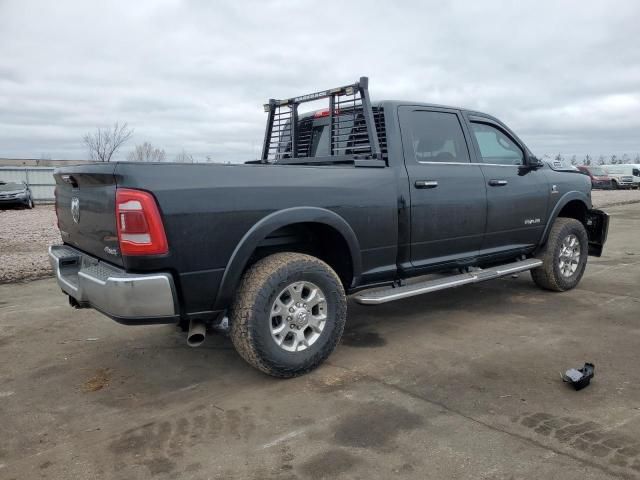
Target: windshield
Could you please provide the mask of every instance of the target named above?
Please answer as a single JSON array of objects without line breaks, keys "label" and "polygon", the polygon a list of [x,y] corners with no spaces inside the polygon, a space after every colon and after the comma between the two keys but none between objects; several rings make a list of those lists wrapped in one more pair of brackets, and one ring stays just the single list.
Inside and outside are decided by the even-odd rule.
[{"label": "windshield", "polygon": [[0,191],[7,191],[24,190],[25,186],[21,183],[15,183],[11,182],[7,183],[0,181]]},{"label": "windshield", "polygon": [[605,176],[606,174],[606,173],[602,168],[596,167],[591,167],[590,170],[591,174],[595,176]]}]

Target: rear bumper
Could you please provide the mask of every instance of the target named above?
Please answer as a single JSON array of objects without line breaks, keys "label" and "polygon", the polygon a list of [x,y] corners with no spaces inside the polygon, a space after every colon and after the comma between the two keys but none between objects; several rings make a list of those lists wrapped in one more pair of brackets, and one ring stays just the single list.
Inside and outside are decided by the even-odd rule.
[{"label": "rear bumper", "polygon": [[91,307],[121,323],[130,325],[168,323],[176,323],[179,319],[175,287],[172,276],[168,273],[132,274],[66,245],[49,246],[49,258],[59,286],[68,295],[73,298],[79,307]]}]

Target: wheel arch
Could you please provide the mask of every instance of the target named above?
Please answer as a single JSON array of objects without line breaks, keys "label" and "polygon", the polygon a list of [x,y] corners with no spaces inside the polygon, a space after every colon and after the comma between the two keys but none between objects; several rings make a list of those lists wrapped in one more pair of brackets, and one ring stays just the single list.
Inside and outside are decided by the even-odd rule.
[{"label": "wheel arch", "polygon": [[[295,229],[304,226],[323,230],[331,233],[336,241],[342,241],[348,252],[349,271],[342,275],[338,272],[344,283],[346,279],[345,290],[358,282],[362,269],[359,242],[353,230],[345,220],[335,212],[326,209],[315,207],[294,207],[271,213],[259,221],[251,228],[245,234],[234,250],[225,269],[214,305],[214,309],[225,309],[230,303],[244,271],[253,263],[252,259],[257,250],[269,246],[269,236],[274,233],[290,227]],[[330,267],[336,269],[329,260]]]},{"label": "wheel arch", "polygon": [[591,206],[591,202],[588,196],[582,192],[572,191],[564,194],[558,201],[554,207],[549,217],[541,238],[540,245],[544,245],[548,239],[549,233],[553,224],[558,217],[574,218],[578,220],[587,228],[587,215]]}]

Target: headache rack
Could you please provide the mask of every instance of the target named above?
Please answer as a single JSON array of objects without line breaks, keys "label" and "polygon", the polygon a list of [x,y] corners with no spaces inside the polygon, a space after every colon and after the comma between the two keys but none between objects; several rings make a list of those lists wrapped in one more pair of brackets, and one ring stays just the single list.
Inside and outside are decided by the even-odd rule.
[{"label": "headache rack", "polygon": [[[386,165],[386,143],[384,133],[384,121],[381,108],[372,108],[368,91],[368,77],[361,77],[357,83],[282,100],[270,99],[264,107],[268,117],[260,163],[295,164],[325,164],[350,163],[359,166],[370,166],[381,167]],[[328,155],[318,156],[312,155],[313,123],[319,117],[328,119]],[[328,109],[317,112],[299,115],[298,108],[300,104],[328,98]]]}]

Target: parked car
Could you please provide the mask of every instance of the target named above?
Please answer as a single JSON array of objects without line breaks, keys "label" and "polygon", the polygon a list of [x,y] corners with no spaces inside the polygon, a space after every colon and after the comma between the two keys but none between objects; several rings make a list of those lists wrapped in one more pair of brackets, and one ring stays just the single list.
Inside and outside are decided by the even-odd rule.
[{"label": "parked car", "polygon": [[640,185],[640,169],[636,166],[629,164],[615,164],[613,165],[603,165],[602,167],[611,179],[612,181],[613,188],[619,189],[632,188],[638,188]]},{"label": "parked car", "polygon": [[28,185],[23,182],[18,183],[12,182],[7,182],[0,180],[0,205],[20,205],[30,209],[34,208],[34,205],[31,191]]},{"label": "parked car", "polygon": [[[261,159],[241,164],[106,163],[59,168],[55,171],[57,220],[64,244],[50,247],[50,258],[59,285],[74,307],[91,307],[124,324],[178,323],[186,330],[190,345],[202,344],[208,328],[228,329],[235,348],[247,362],[271,376],[290,377],[310,371],[326,359],[340,340],[346,320],[348,293],[360,304],[377,305],[426,293],[530,270],[535,283],[546,290],[561,291],[575,288],[584,273],[588,255],[600,256],[607,236],[608,214],[591,207],[591,182],[577,171],[561,171],[540,162],[508,127],[494,117],[479,112],[408,101],[370,102],[365,76],[354,84],[283,100],[270,100],[265,107],[268,118]],[[300,104],[326,98],[329,109],[299,115]],[[433,273],[445,275],[411,282],[406,279]]]},{"label": "parked car", "polygon": [[612,189],[612,181],[603,168],[598,166],[577,166],[578,170],[589,177],[591,181],[592,188],[597,189]]}]

